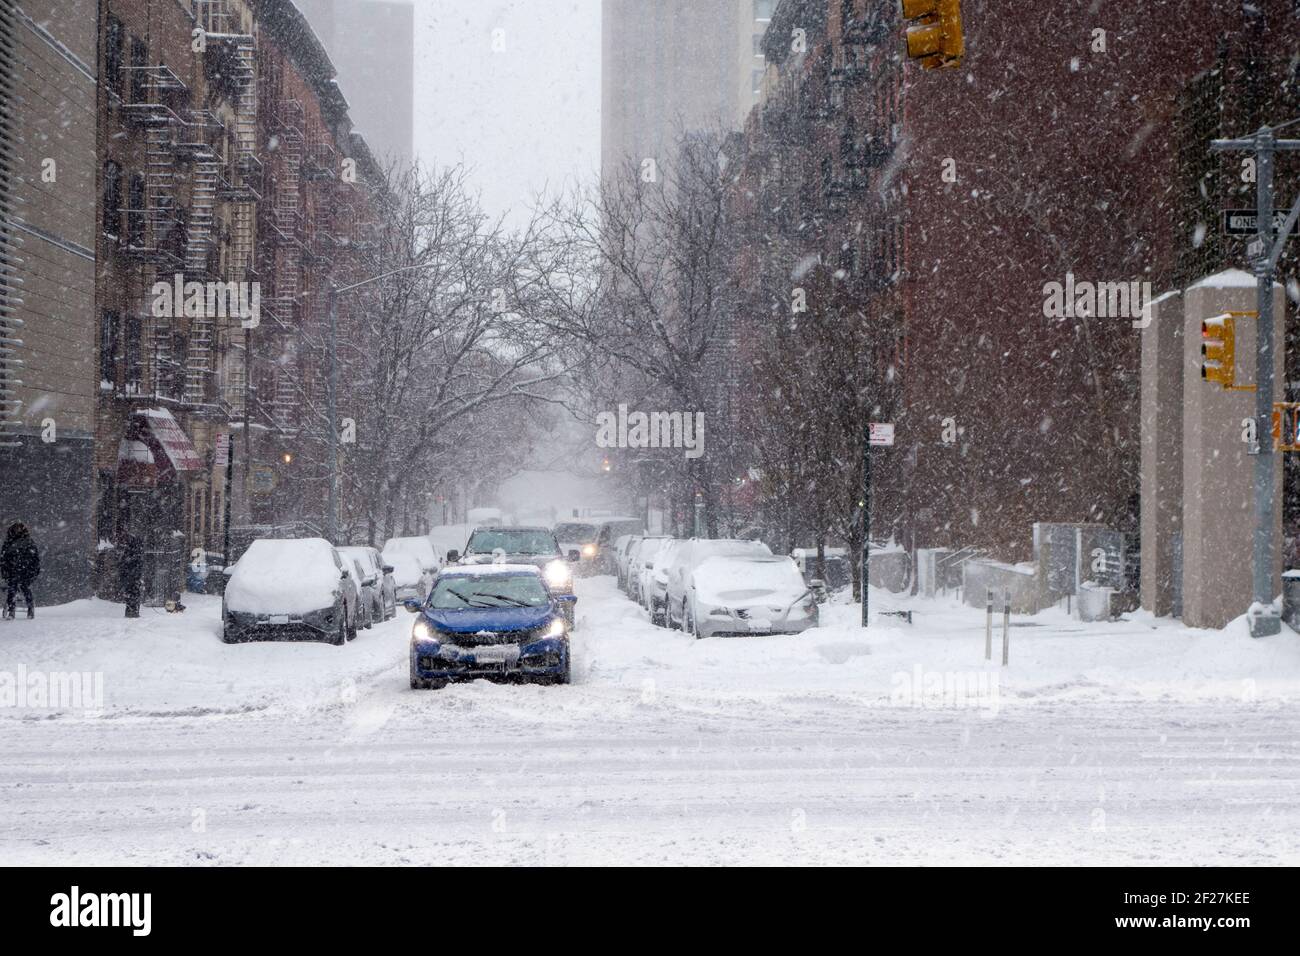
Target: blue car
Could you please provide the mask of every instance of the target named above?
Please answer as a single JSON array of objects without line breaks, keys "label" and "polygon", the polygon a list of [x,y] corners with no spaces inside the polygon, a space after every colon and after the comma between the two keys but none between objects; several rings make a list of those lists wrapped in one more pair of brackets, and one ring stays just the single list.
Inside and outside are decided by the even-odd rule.
[{"label": "blue car", "polygon": [[541,571],[533,565],[496,564],[449,566],[438,572],[426,601],[407,600],[403,606],[418,615],[410,640],[410,682],[413,689],[441,688],[452,680],[512,679],[569,684],[571,671],[569,627],[564,610],[566,603],[575,600],[571,594],[555,594],[549,589]]}]

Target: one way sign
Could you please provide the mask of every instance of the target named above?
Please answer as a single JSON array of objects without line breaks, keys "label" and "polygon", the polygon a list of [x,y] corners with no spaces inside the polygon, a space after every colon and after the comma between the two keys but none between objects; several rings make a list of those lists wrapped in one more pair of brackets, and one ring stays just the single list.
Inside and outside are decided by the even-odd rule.
[{"label": "one way sign", "polygon": [[[1223,211],[1224,223],[1224,232],[1229,235],[1248,235],[1252,236],[1258,233],[1258,216],[1256,210],[1236,209]],[[1273,217],[1273,233],[1280,231],[1287,217],[1287,211],[1275,211]]]}]

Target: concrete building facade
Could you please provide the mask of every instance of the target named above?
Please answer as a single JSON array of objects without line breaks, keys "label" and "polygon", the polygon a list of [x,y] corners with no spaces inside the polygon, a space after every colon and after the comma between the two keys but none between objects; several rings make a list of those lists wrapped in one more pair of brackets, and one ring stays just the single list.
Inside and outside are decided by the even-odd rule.
[{"label": "concrete building facade", "polygon": [[29,525],[42,552],[43,571],[37,585],[41,601],[68,600],[89,595],[95,538],[92,517],[97,376],[95,367],[96,77],[96,4],[91,0],[24,0],[0,5],[0,531],[19,519]]},{"label": "concrete building facade", "polygon": [[602,169],[608,172],[630,159],[638,162],[651,157],[660,162],[681,132],[718,129],[724,132],[740,129],[759,96],[764,70],[761,41],[776,5],[774,0],[718,0],[706,3],[678,0],[647,4],[633,0],[604,0],[602,11]]}]

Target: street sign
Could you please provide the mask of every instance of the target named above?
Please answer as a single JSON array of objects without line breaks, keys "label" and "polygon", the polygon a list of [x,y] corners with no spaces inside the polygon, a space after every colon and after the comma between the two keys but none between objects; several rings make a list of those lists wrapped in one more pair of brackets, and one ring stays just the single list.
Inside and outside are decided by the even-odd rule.
[{"label": "street sign", "polygon": [[[1253,236],[1258,234],[1258,218],[1256,210],[1242,209],[1232,209],[1223,211],[1224,232],[1229,235],[1246,235]],[[1288,214],[1284,211],[1274,211],[1273,220],[1273,233],[1280,232]]]},{"label": "street sign", "polygon": [[266,465],[256,465],[250,471],[247,479],[249,491],[256,494],[269,494],[274,491],[278,483],[278,479],[274,470]]},{"label": "street sign", "polygon": [[869,433],[869,443],[873,446],[892,446],[894,443],[894,423],[871,423]]},{"label": "street sign", "polygon": [[1266,243],[1263,237],[1258,236],[1247,245],[1246,253],[1248,259],[1255,259],[1263,256],[1265,251]]}]

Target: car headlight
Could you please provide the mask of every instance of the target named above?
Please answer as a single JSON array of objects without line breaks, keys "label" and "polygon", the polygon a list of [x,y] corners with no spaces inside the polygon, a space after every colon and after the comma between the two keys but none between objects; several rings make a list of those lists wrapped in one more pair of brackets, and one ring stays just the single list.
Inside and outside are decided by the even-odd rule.
[{"label": "car headlight", "polygon": [[552,621],[542,634],[542,638],[558,638],[565,636],[565,625],[562,619],[557,618]]},{"label": "car headlight", "polygon": [[593,544],[587,544],[582,546],[581,553],[585,557],[593,557],[596,553],[596,546]]},{"label": "car headlight", "polygon": [[568,587],[572,582],[572,574],[567,564],[559,559],[549,563],[544,569],[544,578],[548,586],[556,588]]},{"label": "car headlight", "polygon": [[414,641],[423,640],[432,641],[436,641],[436,633],[426,620],[422,618],[413,623],[411,639]]}]

